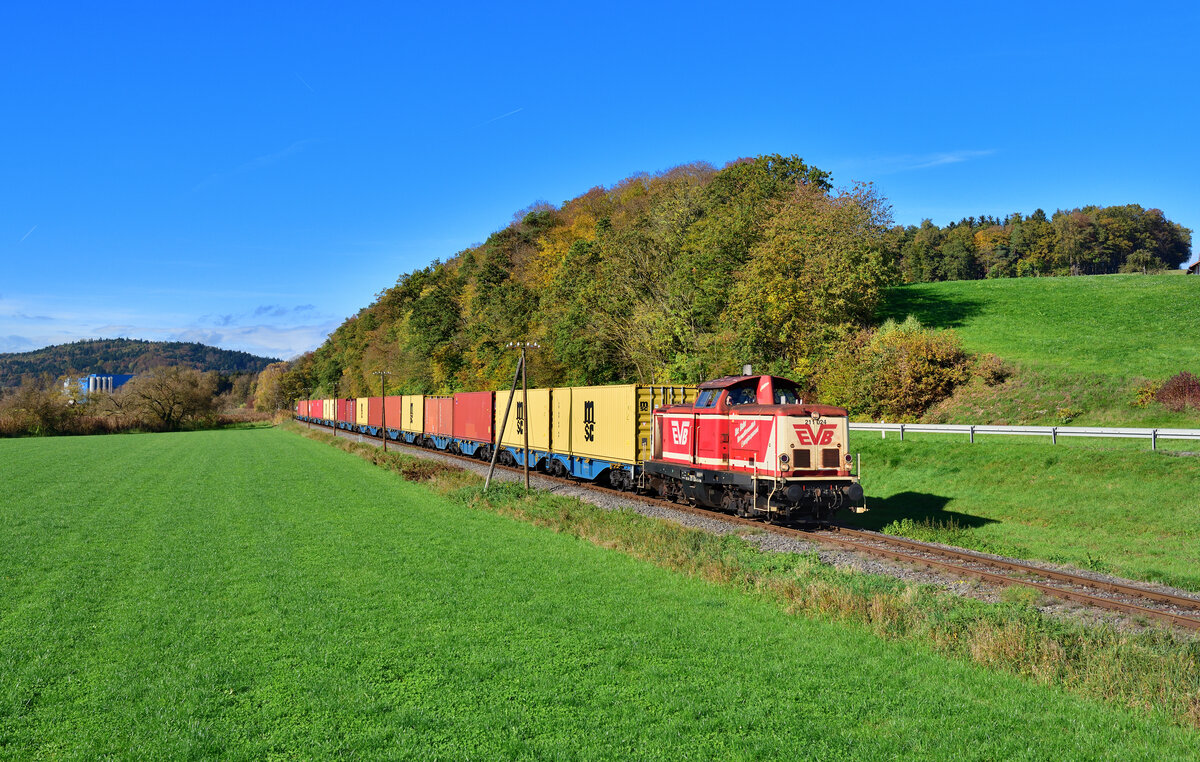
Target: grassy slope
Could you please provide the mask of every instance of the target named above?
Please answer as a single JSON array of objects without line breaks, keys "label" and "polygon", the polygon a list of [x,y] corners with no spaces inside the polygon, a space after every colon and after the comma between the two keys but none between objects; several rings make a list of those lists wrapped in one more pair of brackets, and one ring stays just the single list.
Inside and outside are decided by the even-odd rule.
[{"label": "grassy slope", "polygon": [[1058,408],[1067,407],[1081,412],[1072,423],[1105,423],[1111,425],[1200,425],[1199,414],[1177,415],[1158,409],[1138,410],[1128,405],[1136,379],[1164,379],[1185,369],[1200,375],[1200,278],[1173,274],[1156,276],[1127,275],[947,282],[906,286],[892,291],[884,315],[900,318],[912,313],[929,326],[955,328],[970,351],[990,352],[1018,365],[1026,372],[990,393],[966,394],[942,416],[981,423],[990,421],[1056,423]]},{"label": "grassy slope", "polygon": [[1137,578],[1160,581],[1200,591],[1200,544],[1197,540],[1200,512],[1195,486],[1200,483],[1200,457],[1178,457],[1150,451],[1146,441],[1060,439],[1056,446],[1045,440],[1020,437],[979,437],[973,446],[965,438],[911,434],[902,443],[895,434],[883,441],[878,434],[854,433],[851,448],[863,453],[864,487],[870,497],[871,511],[846,520],[876,529],[907,518],[919,523],[954,524],[960,531],[929,532],[925,526],[903,534],[1020,557],[1046,559]]},{"label": "grassy slope", "polygon": [[463,508],[340,452],[269,429],[169,435],[0,441],[6,499],[0,509],[0,740],[3,755],[251,756],[352,753],[373,756],[750,756],[1010,758],[1180,758],[1198,754],[1197,735],[850,629],[789,617],[768,603],[674,574],[544,529]]}]

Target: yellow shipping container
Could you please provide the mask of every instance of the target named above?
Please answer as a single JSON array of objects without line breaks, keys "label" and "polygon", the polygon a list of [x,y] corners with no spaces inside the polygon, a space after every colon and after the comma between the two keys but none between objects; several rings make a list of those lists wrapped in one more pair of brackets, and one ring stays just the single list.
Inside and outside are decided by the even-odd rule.
[{"label": "yellow shipping container", "polygon": [[[528,414],[525,413],[525,407],[522,403],[522,392],[518,390],[515,394],[504,431],[502,445],[520,448],[524,448],[524,439],[523,426],[527,420],[529,427],[529,449],[544,451],[550,449],[551,423],[551,410],[550,403],[551,389],[529,389],[528,394]],[[495,431],[498,435],[505,409],[508,404],[509,391],[499,391],[495,393],[494,409]]]},{"label": "yellow shipping container", "polygon": [[588,458],[631,464],[643,461],[650,453],[653,409],[666,404],[684,404],[692,402],[696,395],[696,387],[672,386],[615,385],[606,386],[562,388],[552,390],[552,443],[554,452]]},{"label": "yellow shipping container", "polygon": [[355,420],[356,424],[364,426],[368,424],[368,398],[356,398],[356,402],[355,409],[356,413]]},{"label": "yellow shipping container", "polygon": [[637,392],[638,406],[638,463],[652,457],[653,411],[659,407],[670,405],[692,404],[698,395],[698,387],[687,386],[638,386]]},{"label": "yellow shipping container", "polygon": [[412,433],[423,433],[424,405],[424,395],[402,395],[402,420],[400,427],[401,431]]},{"label": "yellow shipping container", "polygon": [[326,399],[322,401],[323,413],[323,419],[330,420],[336,420],[336,400]]}]

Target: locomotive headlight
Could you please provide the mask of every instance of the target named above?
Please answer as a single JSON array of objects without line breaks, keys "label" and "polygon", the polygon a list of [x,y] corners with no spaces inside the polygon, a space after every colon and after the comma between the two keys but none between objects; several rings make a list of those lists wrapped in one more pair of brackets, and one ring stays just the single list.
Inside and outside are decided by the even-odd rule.
[{"label": "locomotive headlight", "polygon": [[789,463],[789,456],[786,454],[781,454],[779,459],[781,464],[785,466]]}]

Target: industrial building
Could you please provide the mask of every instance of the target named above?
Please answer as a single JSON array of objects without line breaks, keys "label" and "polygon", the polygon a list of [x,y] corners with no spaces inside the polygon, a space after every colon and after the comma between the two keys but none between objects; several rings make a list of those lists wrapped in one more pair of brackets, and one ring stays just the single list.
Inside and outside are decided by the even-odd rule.
[{"label": "industrial building", "polygon": [[70,394],[73,381],[77,386],[79,398],[85,399],[92,393],[111,393],[132,379],[134,375],[112,374],[89,374],[88,376],[75,379],[69,379],[64,382],[64,391]]}]

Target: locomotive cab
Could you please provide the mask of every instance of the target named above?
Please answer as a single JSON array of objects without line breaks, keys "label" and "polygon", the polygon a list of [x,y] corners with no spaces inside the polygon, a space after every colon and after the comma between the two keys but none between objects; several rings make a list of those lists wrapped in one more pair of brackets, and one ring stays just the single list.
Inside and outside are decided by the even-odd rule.
[{"label": "locomotive cab", "polygon": [[846,409],[805,402],[796,384],[779,376],[729,376],[701,384],[694,404],[661,407],[654,412],[652,457],[643,467],[652,489],[667,496],[686,499],[700,505],[728,510],[744,516],[827,518],[840,508],[860,504],[864,496],[848,450],[848,418]]}]

